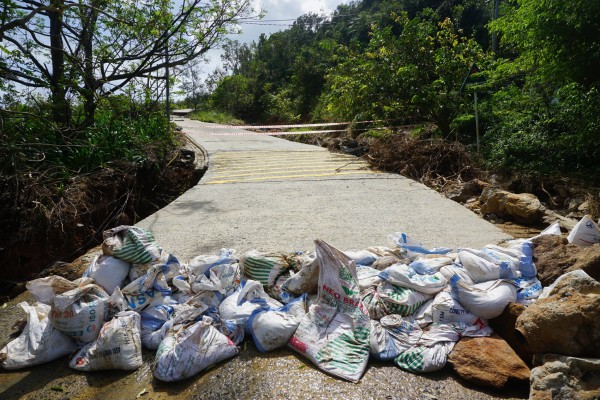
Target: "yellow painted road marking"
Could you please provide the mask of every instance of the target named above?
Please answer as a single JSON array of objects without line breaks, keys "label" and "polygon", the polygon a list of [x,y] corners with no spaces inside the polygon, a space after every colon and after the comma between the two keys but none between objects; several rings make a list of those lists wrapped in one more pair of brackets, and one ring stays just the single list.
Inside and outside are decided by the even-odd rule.
[{"label": "yellow painted road marking", "polygon": [[373,171],[358,171],[354,172],[327,173],[319,174],[312,174],[292,175],[272,177],[273,176],[254,178],[226,180],[217,180],[208,182],[205,184],[218,184],[233,183],[250,182],[257,181],[274,180],[289,179],[308,178],[321,177],[334,176],[355,175],[362,174],[360,175],[379,174],[379,172]]},{"label": "yellow painted road marking", "polygon": [[[222,174],[214,174],[217,175],[222,175],[227,178],[232,177],[254,176],[261,175],[270,175],[277,176],[277,174],[288,174],[291,172],[297,173],[306,172],[316,172],[323,171],[336,172],[336,168],[324,168],[302,169],[289,168],[287,169],[281,169],[277,171],[273,170],[267,171],[262,171],[258,170],[257,172],[242,174],[230,174],[226,173]],[[365,166],[358,168],[344,168],[340,170],[340,172],[355,171],[368,171]],[[215,176],[216,178],[221,176]]]},{"label": "yellow painted road marking", "polygon": [[227,172],[246,171],[246,172],[257,171],[289,169],[294,169],[312,167],[318,168],[333,167],[345,169],[343,165],[347,164],[353,166],[357,166],[368,167],[368,163],[359,161],[349,164],[347,163],[343,164],[331,162],[313,163],[296,163],[262,164],[259,166],[254,165],[248,166],[238,166],[232,167],[222,166],[214,167],[215,173],[220,173],[223,171]]},{"label": "yellow painted road marking", "polygon": [[215,154],[212,159],[208,184],[222,184],[227,183],[277,181],[307,178],[315,178],[350,175],[364,175],[376,173],[368,169],[368,163],[351,155],[339,154],[333,154],[326,152],[281,151],[277,152],[265,151],[263,152],[229,152]]}]

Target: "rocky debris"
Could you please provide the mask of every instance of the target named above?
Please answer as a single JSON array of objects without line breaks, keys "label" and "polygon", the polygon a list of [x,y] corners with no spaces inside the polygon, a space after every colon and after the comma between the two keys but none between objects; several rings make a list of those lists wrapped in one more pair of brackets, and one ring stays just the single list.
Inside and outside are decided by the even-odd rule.
[{"label": "rocky debris", "polygon": [[454,370],[460,377],[467,381],[478,385],[500,389],[516,382],[525,383],[529,382],[530,371],[527,366],[504,340],[499,336],[495,334],[489,337],[462,338],[455,346],[448,359]]},{"label": "rocky debris", "polygon": [[544,287],[549,285],[562,275],[568,272],[580,269],[584,271],[593,278],[600,281],[600,244],[584,247],[571,244],[564,238],[552,235],[545,235],[533,239],[534,249],[534,262],[537,268],[538,278],[542,283]]},{"label": "rocky debris", "polygon": [[543,212],[542,204],[535,195],[528,193],[515,194],[507,191],[492,187],[488,187],[483,190],[480,198],[482,214],[494,214],[499,217],[512,219],[523,224],[533,224],[539,222]]},{"label": "rocky debris", "polygon": [[574,228],[578,221],[578,220],[566,217],[552,210],[546,209],[543,216],[541,220],[544,224],[549,225],[555,222],[559,222],[561,228],[566,231],[570,231]]},{"label": "rocky debris", "polygon": [[549,290],[547,298],[541,299],[530,305],[517,319],[515,327],[534,353],[557,353],[563,355],[589,357],[600,357],[600,283],[583,273],[572,273],[563,277],[555,286]]},{"label": "rocky debris", "polygon": [[536,356],[536,364],[543,364],[531,370],[530,400],[561,399],[571,399],[590,400],[600,398],[600,359],[580,358],[550,354],[546,354]]},{"label": "rocky debris", "polygon": [[515,327],[517,319],[525,310],[527,306],[517,303],[510,303],[499,317],[492,319],[489,322],[495,333],[502,337],[525,363],[532,365],[534,354],[526,344],[522,342],[522,338],[515,333]]},{"label": "rocky debris", "polygon": [[471,199],[479,197],[482,191],[486,187],[490,185],[478,179],[474,179],[467,182],[451,182],[443,188],[443,192],[447,198],[448,198],[459,203],[465,203]]}]

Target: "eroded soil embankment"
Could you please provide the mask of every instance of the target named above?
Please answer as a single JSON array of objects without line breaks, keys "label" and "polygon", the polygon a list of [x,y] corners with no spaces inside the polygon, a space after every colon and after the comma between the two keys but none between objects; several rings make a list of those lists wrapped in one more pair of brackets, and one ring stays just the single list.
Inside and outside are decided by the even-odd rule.
[{"label": "eroded soil embankment", "polygon": [[0,296],[10,297],[22,291],[23,282],[57,262],[69,262],[100,243],[105,229],[122,224],[133,224],[165,206],[198,182],[204,171],[204,164],[198,165],[195,152],[185,148],[177,149],[162,163],[155,162],[145,165],[117,162],[96,172],[71,178],[67,182],[45,181],[42,176],[29,176],[2,188],[9,198],[0,211],[0,220],[5,228],[0,235],[0,260],[2,260],[0,284]]}]

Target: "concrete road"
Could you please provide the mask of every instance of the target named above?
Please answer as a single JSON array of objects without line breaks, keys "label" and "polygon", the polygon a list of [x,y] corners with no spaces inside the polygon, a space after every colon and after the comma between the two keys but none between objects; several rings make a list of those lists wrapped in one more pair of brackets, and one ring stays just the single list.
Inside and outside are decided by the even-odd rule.
[{"label": "concrete road", "polygon": [[211,254],[224,247],[237,249],[239,255],[250,249],[265,251],[313,250],[313,239],[320,238],[343,250],[355,250],[374,245],[390,245],[387,235],[401,230],[427,245],[452,247],[463,246],[478,247],[504,239],[508,236],[467,209],[419,183],[396,174],[383,173],[370,170],[365,162],[350,155],[333,154],[322,148],[288,141],[235,128],[203,123],[187,119],[177,119],[176,123],[209,153],[209,168],[202,180],[173,203],[137,224],[151,230],[164,248],[184,259],[201,254]]},{"label": "concrete road", "polygon": [[[430,246],[480,246],[506,238],[505,234],[464,208],[415,182],[400,176],[372,171],[361,161],[353,157],[331,154],[323,149],[265,136],[251,135],[246,131],[183,120],[178,122],[190,136],[209,151],[210,167],[201,182],[170,205],[138,224],[153,231],[159,244],[183,260],[197,255],[214,253],[224,247],[237,249],[239,254],[253,248],[266,251],[287,251],[313,248],[313,239],[320,238],[344,250],[359,249],[372,245],[386,245],[388,233],[404,230]],[[119,399],[270,399],[430,399],[459,400],[527,398],[527,388],[514,388],[500,392],[492,392],[470,387],[454,378],[449,366],[436,373],[418,375],[403,371],[390,362],[370,361],[366,373],[357,385],[323,374],[304,358],[285,348],[266,354],[258,353],[250,338],[241,346],[239,355],[184,381],[165,384],[154,379],[150,367],[155,351],[143,350],[144,365],[136,371],[106,371],[82,373],[69,369],[67,356],[50,363],[21,370],[0,372],[0,399],[60,400]],[[17,311],[19,301],[35,302],[30,295],[25,293],[0,307],[0,342],[2,346],[12,339],[13,325],[24,314]]]}]

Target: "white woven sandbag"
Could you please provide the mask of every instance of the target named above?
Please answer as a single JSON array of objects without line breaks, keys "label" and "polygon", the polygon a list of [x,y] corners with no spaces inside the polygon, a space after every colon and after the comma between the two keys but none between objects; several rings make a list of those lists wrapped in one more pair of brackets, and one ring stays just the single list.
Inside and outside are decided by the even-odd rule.
[{"label": "white woven sandbag", "polygon": [[393,359],[405,351],[415,346],[418,342],[422,334],[420,326],[410,317],[402,317],[398,315],[389,315],[382,318],[379,321],[371,320],[370,354],[375,358],[381,360],[389,360]]},{"label": "white woven sandbag", "polygon": [[318,262],[320,266],[318,302],[310,306],[309,312],[302,320],[295,333],[288,343],[290,347],[306,357],[320,369],[333,375],[355,382],[359,380],[366,368],[369,355],[370,322],[361,300],[355,264],[353,260],[340,251],[320,240],[315,241]]},{"label": "white woven sandbag", "polygon": [[153,365],[153,376],[161,381],[170,382],[177,381],[191,377],[213,365],[219,362],[237,355],[239,351],[233,342],[209,323],[205,321],[200,321],[186,328],[182,328],[174,334],[168,334],[161,343],[157,351]]},{"label": "white woven sandbag", "polygon": [[113,293],[114,289],[118,286],[120,287],[125,278],[129,275],[130,264],[120,259],[110,256],[101,255],[103,256],[96,256],[82,276],[91,278],[109,294]]},{"label": "white woven sandbag", "polygon": [[151,232],[135,226],[119,226],[103,232],[103,240],[102,249],[104,254],[113,256],[121,259],[127,262],[136,264],[147,263],[159,259],[160,255],[160,249],[156,243],[154,237]]},{"label": "white woven sandbag", "polygon": [[473,314],[481,317],[485,319],[491,319],[499,316],[510,302],[516,302],[517,298],[517,287],[511,281],[500,280],[490,281],[474,285],[469,285],[463,282],[456,276],[451,279],[451,283],[453,294],[457,297],[464,308]]},{"label": "white woven sandbag", "polygon": [[357,276],[359,285],[361,292],[371,287],[376,286],[384,281],[380,278],[380,271],[371,267],[365,266],[357,266]]},{"label": "white woven sandbag", "polygon": [[506,261],[500,261],[489,254],[481,250],[467,249],[460,249],[458,252],[458,258],[463,267],[467,270],[470,276],[475,283],[479,283],[499,279],[512,279],[520,277],[518,261],[516,265]]},{"label": "white woven sandbag", "polygon": [[403,316],[411,316],[419,308],[430,299],[432,298],[432,296],[412,289],[395,285],[389,282],[384,282],[377,287],[377,293],[384,304],[388,314],[397,314]]},{"label": "white woven sandbag", "polygon": [[383,271],[379,274],[380,278],[394,285],[412,289],[425,294],[433,295],[443,289],[448,283],[445,277],[439,272],[429,275],[423,275],[419,274],[412,268],[404,264],[394,264]]},{"label": "white woven sandbag", "polygon": [[444,291],[437,294],[433,301],[431,309],[432,321],[437,324],[462,323],[469,325],[473,325],[477,323],[480,318],[479,316],[475,315],[468,311],[447,291]]},{"label": "white woven sandbag", "polygon": [[301,321],[304,317],[306,313],[305,309],[306,295],[300,297],[291,301],[286,305],[280,309],[270,310],[259,309],[254,311],[247,321],[247,329],[250,333],[258,350],[264,353],[281,347],[285,347],[290,338],[292,337]]},{"label": "white woven sandbag", "polygon": [[140,331],[140,323],[141,319],[139,314],[133,311],[124,311],[119,313],[111,320],[105,323],[95,341],[86,345],[78,351],[76,355],[70,361],[69,366],[74,369],[82,371],[92,371],[116,369],[119,370],[136,370],[143,364],[142,355]]},{"label": "white woven sandbag", "polygon": [[22,302],[18,304],[27,314],[27,324],[19,336],[7,344],[0,352],[1,367],[9,370],[18,369],[41,364],[51,361],[68,354],[75,350],[77,346],[74,341],[50,324],[48,316],[51,311],[51,307],[45,304],[41,303],[31,306],[26,302]]},{"label": "white woven sandbag", "polygon": [[267,295],[263,288],[262,282],[249,280],[242,283],[238,289],[234,293],[223,300],[219,306],[219,312],[222,318],[226,320],[233,320],[245,325],[248,319],[253,312],[258,309],[275,309],[280,308],[284,305]]},{"label": "white woven sandbag", "polygon": [[93,341],[97,336],[100,329],[106,320],[107,304],[109,300],[108,294],[99,286],[93,283],[91,278],[81,278],[72,282],[57,276],[51,276],[46,278],[41,278],[27,283],[27,288],[38,301],[51,305],[50,323],[65,334],[81,343],[87,343]]}]

